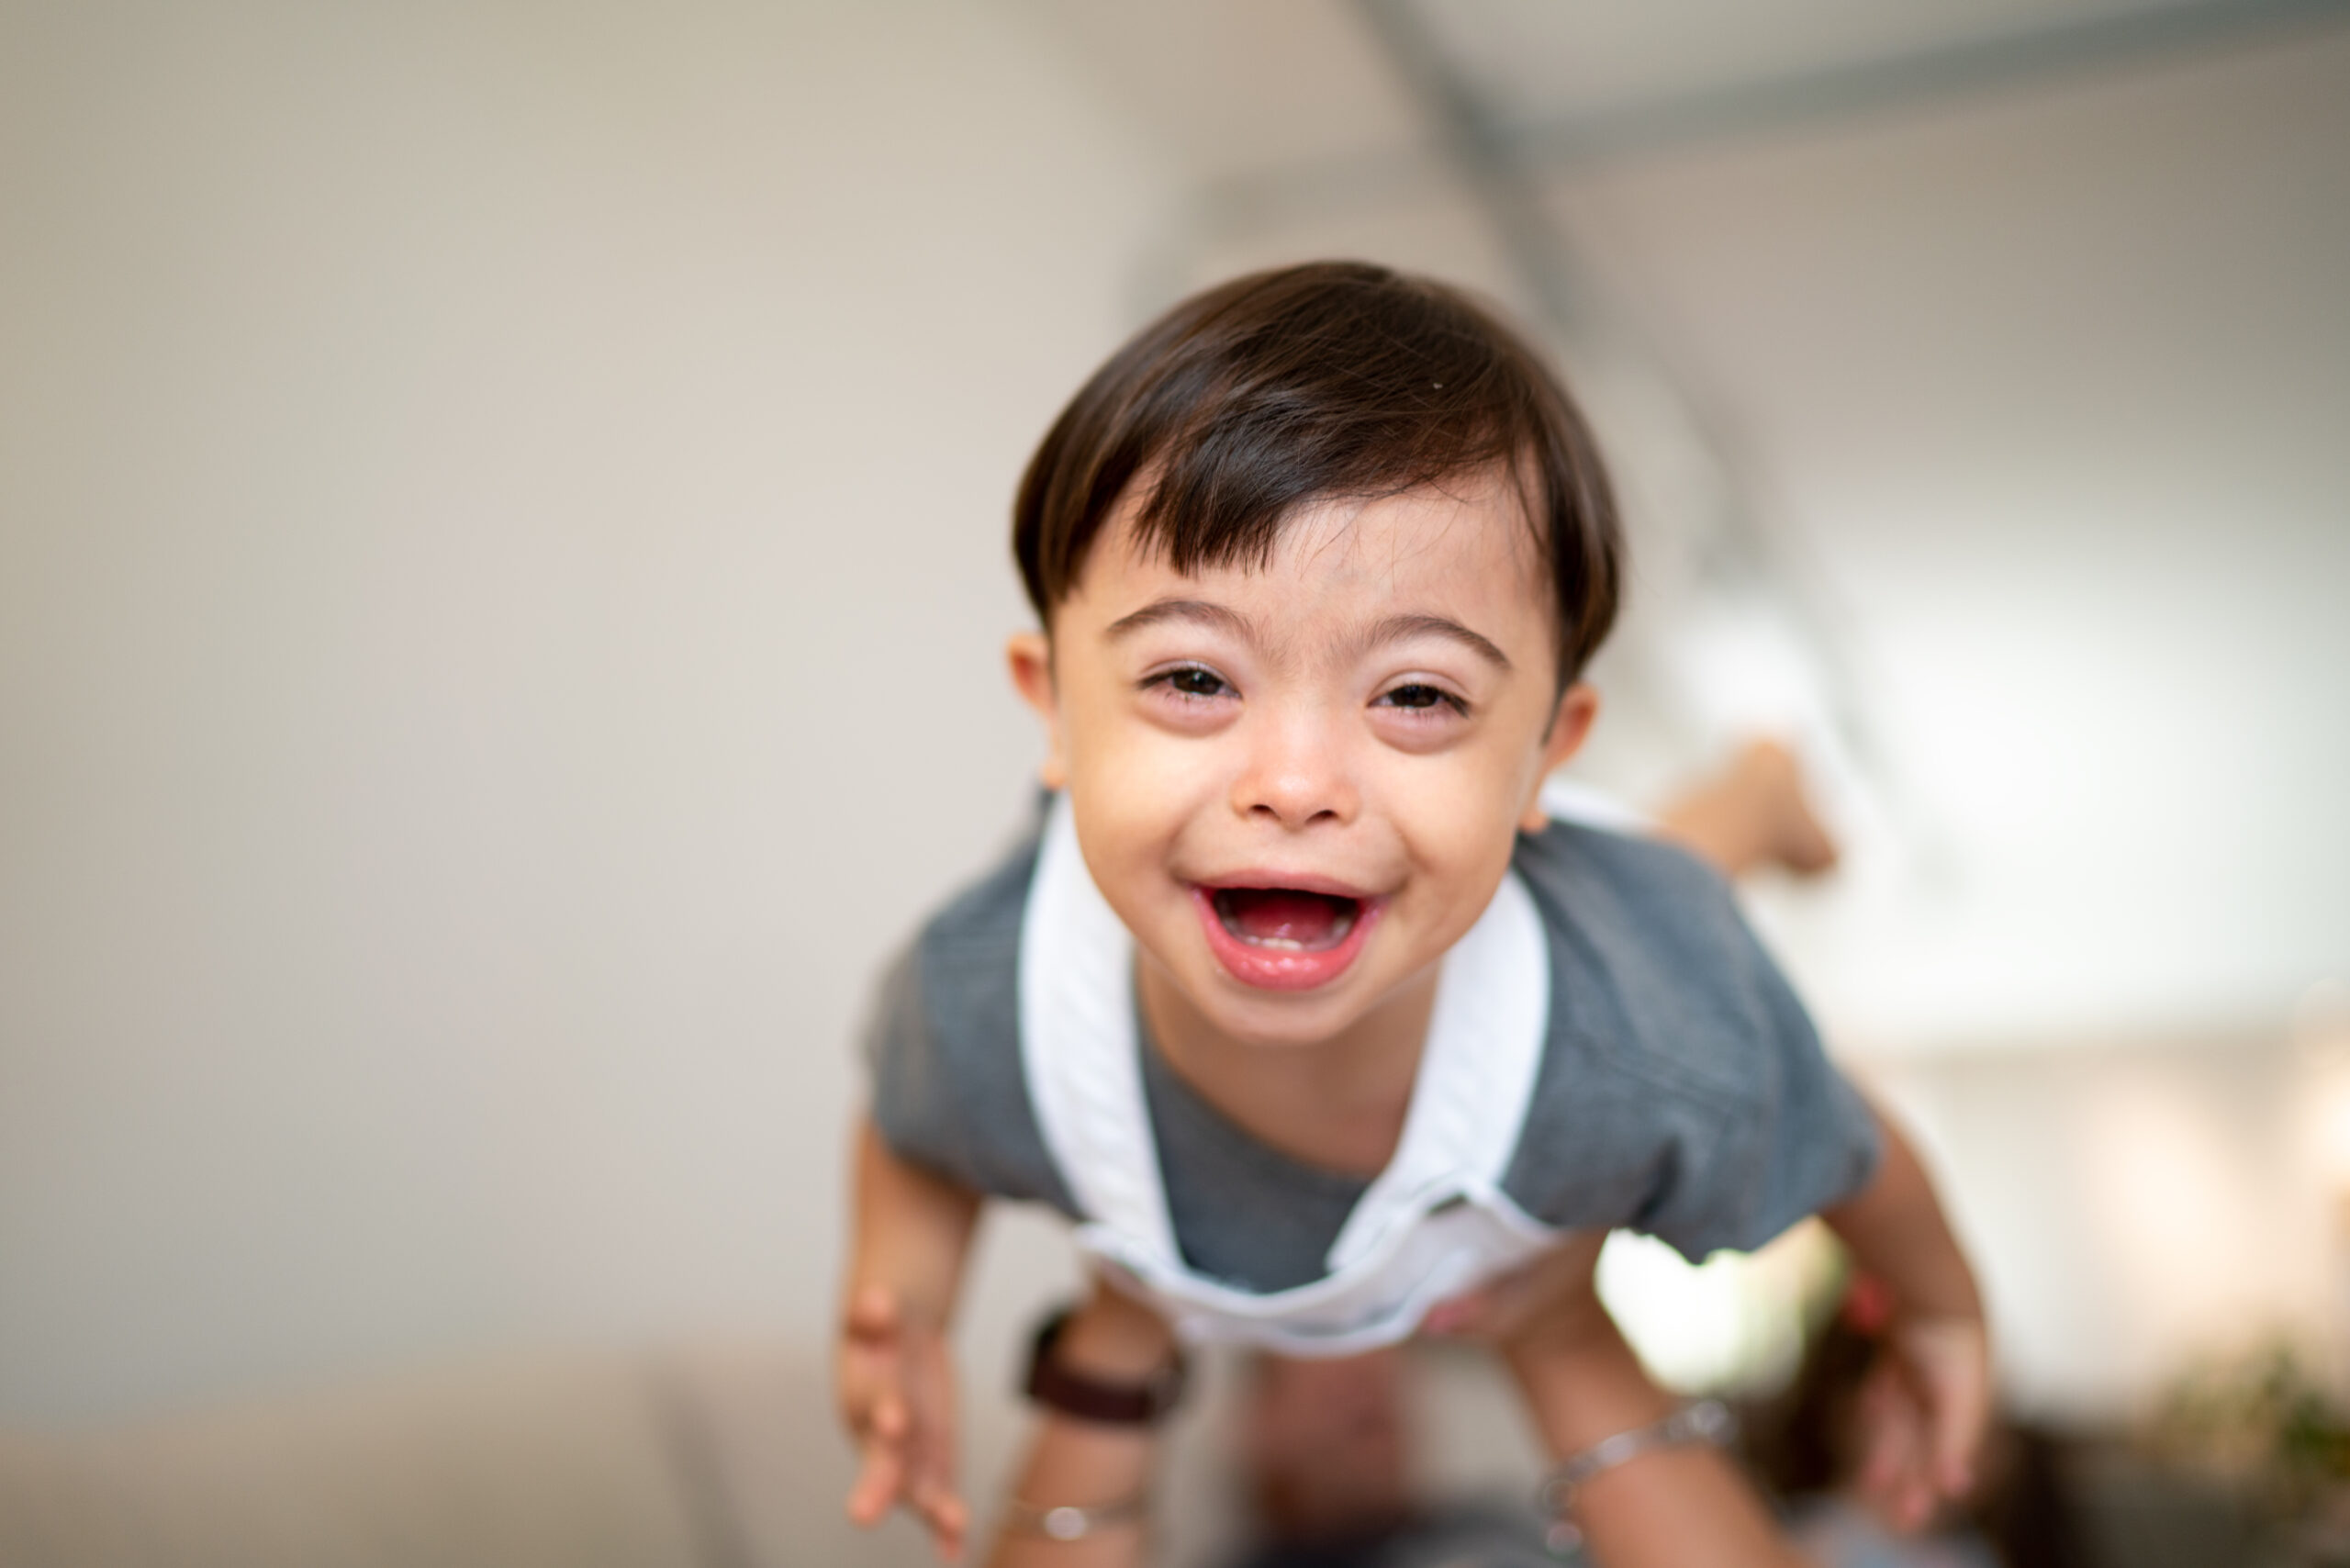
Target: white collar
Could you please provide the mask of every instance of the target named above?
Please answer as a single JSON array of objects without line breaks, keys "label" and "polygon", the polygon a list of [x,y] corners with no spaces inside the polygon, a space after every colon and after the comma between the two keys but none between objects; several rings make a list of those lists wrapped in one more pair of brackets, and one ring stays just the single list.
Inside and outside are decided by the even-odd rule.
[{"label": "white collar", "polygon": [[[1136,1019],[1133,939],[1101,893],[1084,862],[1065,794],[1049,808],[1024,917],[1018,978],[1024,1073],[1041,1134],[1080,1209],[1161,1271],[1187,1274],[1175,1239],[1142,1083]],[[1397,1224],[1414,1221],[1448,1197],[1491,1198],[1514,1152],[1541,1061],[1549,1015],[1550,976],[1547,942],[1531,895],[1514,872],[1506,874],[1486,911],[1445,957],[1404,1128],[1391,1163],[1369,1186],[1335,1240],[1326,1263],[1334,1273],[1376,1253]]]}]

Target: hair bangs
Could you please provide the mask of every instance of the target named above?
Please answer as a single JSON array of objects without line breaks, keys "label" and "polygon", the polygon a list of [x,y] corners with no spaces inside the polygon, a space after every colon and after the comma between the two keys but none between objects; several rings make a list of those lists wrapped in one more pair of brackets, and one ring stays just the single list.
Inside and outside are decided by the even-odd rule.
[{"label": "hair bangs", "polygon": [[1621,566],[1620,534],[1604,472],[1580,414],[1539,358],[1512,331],[1457,290],[1363,263],[1323,263],[1243,277],[1181,303],[1112,358],[1063,412],[1030,465],[1015,509],[1014,551],[1040,616],[1067,597],[1098,533],[1130,489],[1136,543],[1183,572],[1268,562],[1285,523],[1306,505],[1333,498],[1373,499],[1490,472],[1505,475],[1520,498],[1538,560],[1547,561],[1559,615],[1561,682],[1572,679],[1614,621]]}]

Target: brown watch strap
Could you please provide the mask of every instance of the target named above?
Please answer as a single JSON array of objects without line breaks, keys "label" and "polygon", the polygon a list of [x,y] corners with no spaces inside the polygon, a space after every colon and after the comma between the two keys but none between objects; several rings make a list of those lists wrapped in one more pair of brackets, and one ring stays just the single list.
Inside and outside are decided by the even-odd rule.
[{"label": "brown watch strap", "polygon": [[1039,1405],[1089,1421],[1108,1425],[1153,1426],[1180,1403],[1188,1374],[1185,1360],[1180,1351],[1157,1372],[1142,1383],[1112,1383],[1067,1369],[1054,1355],[1055,1348],[1073,1312],[1065,1307],[1047,1316],[1036,1330],[1024,1386],[1026,1396]]}]

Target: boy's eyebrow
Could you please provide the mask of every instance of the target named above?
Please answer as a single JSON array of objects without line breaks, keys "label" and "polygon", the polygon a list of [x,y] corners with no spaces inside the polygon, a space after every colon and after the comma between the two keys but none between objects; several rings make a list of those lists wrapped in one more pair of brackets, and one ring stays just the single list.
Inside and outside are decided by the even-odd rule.
[{"label": "boy's eyebrow", "polygon": [[1253,625],[1248,619],[1226,607],[1208,601],[1164,598],[1109,624],[1104,635],[1114,641],[1153,625],[1171,621],[1188,621],[1210,623],[1247,638],[1253,635]]},{"label": "boy's eyebrow", "polygon": [[1423,613],[1393,616],[1369,628],[1360,639],[1360,646],[1366,650],[1416,636],[1435,635],[1458,643],[1499,669],[1506,671],[1513,667],[1511,661],[1498,645],[1463,624],[1439,615]]},{"label": "boy's eyebrow", "polygon": [[[1358,650],[1367,650],[1420,635],[1435,635],[1458,643],[1500,670],[1508,671],[1514,667],[1506,655],[1494,643],[1458,622],[1430,612],[1392,616],[1371,626],[1355,640]],[[1254,623],[1230,608],[1210,601],[1165,598],[1110,623],[1104,634],[1114,641],[1147,627],[1171,621],[1203,622],[1233,633],[1244,638],[1254,638]]]}]

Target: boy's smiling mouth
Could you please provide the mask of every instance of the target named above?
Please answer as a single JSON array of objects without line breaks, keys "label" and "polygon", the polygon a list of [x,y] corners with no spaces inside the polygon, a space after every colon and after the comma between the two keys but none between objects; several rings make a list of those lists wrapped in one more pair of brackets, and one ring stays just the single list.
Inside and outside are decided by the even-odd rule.
[{"label": "boy's smiling mouth", "polygon": [[1225,970],[1246,985],[1268,990],[1309,990],[1333,981],[1351,965],[1387,901],[1306,888],[1253,884],[1194,885],[1192,890],[1210,948]]},{"label": "boy's smiling mouth", "polygon": [[1361,908],[1360,900],[1296,889],[1233,887],[1212,890],[1212,902],[1224,928],[1237,939],[1270,949],[1292,951],[1320,951],[1337,946],[1350,931]]}]

